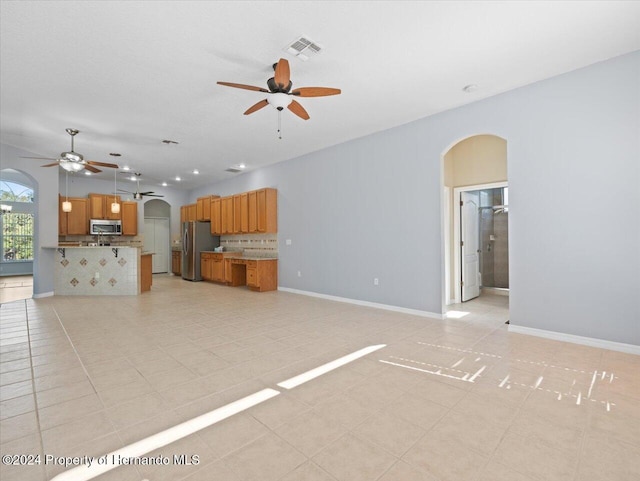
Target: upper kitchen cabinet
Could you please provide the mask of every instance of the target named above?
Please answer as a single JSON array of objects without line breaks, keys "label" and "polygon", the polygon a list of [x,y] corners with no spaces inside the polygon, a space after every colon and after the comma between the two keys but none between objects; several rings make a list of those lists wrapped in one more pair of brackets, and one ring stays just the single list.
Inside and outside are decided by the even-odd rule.
[{"label": "upper kitchen cabinet", "polygon": [[248,202],[248,193],[244,193],[233,195],[233,229],[235,234],[249,233],[248,224],[248,217],[249,213]]},{"label": "upper kitchen cabinet", "polygon": [[266,188],[254,191],[248,193],[248,232],[253,233],[277,233],[277,190],[272,188]]},{"label": "upper kitchen cabinet", "polygon": [[121,210],[122,214],[122,235],[127,236],[136,236],[138,232],[137,231],[138,217],[137,213],[138,207],[138,203],[134,201],[123,201]]},{"label": "upper kitchen cabinet", "polygon": [[121,213],[111,213],[111,205],[114,201],[121,204],[121,198],[117,195],[112,195],[89,193],[89,219],[98,219],[121,220]]},{"label": "upper kitchen cabinet", "polygon": [[[59,235],[87,235],[89,226],[89,199],[85,198],[67,198],[60,196],[59,199]],[[68,200],[71,204],[71,212],[64,212],[62,209],[62,202]]]},{"label": "upper kitchen cabinet", "polygon": [[196,206],[196,220],[201,221],[211,221],[211,203],[213,198],[219,198],[219,196],[212,196],[201,197],[197,199]]},{"label": "upper kitchen cabinet", "polygon": [[221,198],[221,234],[225,234],[227,235],[235,233],[234,228],[234,200],[233,196],[230,196]]},{"label": "upper kitchen cabinet", "polygon": [[190,204],[188,205],[181,206],[180,217],[181,219],[181,223],[185,222],[196,221],[197,219],[197,204]]},{"label": "upper kitchen cabinet", "polygon": [[210,220],[211,224],[211,235],[218,236],[222,234],[222,222],[221,201],[220,197],[216,196],[212,196],[210,204],[210,208],[211,218]]}]

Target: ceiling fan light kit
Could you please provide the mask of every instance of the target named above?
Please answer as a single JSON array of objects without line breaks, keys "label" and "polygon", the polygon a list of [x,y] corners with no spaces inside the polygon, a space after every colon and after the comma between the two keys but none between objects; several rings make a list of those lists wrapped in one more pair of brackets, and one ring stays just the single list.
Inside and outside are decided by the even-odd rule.
[{"label": "ceiling fan light kit", "polygon": [[94,173],[98,173],[102,171],[94,166],[98,166],[112,168],[118,168],[117,164],[86,160],[85,161],[82,155],[74,151],[74,137],[80,132],[77,129],[67,128],[66,131],[71,137],[71,150],[68,152],[62,152],[58,158],[28,157],[20,157],[23,158],[42,160],[54,160],[55,162],[41,166],[44,167],[50,167],[58,165],[68,172],[78,172],[84,169]]},{"label": "ceiling fan light kit", "polygon": [[[285,59],[281,58],[274,66],[274,77],[267,80],[267,84],[268,90],[260,87],[243,84],[224,82],[216,82],[220,85],[265,93],[269,94],[267,98],[255,104],[245,111],[243,115],[249,115],[261,109],[267,105],[272,105],[280,113],[286,108],[296,115],[304,120],[311,118],[302,105],[292,98],[292,96],[305,97],[319,97],[337,95],[341,93],[340,89],[324,87],[303,87],[291,91],[292,85],[290,78],[290,71],[289,62]],[[279,125],[278,132],[280,135],[280,119],[278,125]]]}]

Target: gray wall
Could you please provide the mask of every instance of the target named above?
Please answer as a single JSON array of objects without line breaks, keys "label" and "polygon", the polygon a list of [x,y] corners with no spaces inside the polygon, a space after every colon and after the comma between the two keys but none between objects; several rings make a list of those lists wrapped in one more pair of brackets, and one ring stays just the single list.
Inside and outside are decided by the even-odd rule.
[{"label": "gray wall", "polygon": [[37,206],[35,217],[34,254],[33,272],[34,276],[34,282],[33,291],[35,296],[53,293],[54,287],[53,269],[54,249],[42,249],[42,246],[57,246],[58,238],[58,174],[56,169],[43,169],[37,161],[19,158],[23,156],[37,156],[36,154],[18,149],[8,145],[0,144],[0,165],[2,169],[9,168],[17,170],[28,176],[32,182],[35,194],[35,202]]},{"label": "gray wall", "polygon": [[[640,267],[640,104],[640,52],[633,53],[392,129],[242,175],[231,180],[191,192],[191,201],[210,192],[224,195],[270,185],[279,190],[279,226],[280,286],[440,313],[443,305],[442,184],[442,156],[452,145],[470,136],[488,132],[507,139],[510,198],[510,319],[516,325],[640,345],[640,305],[637,301],[637,273]],[[540,198],[549,203],[550,209],[540,209]],[[380,278],[380,286],[373,286],[373,277]]]}]

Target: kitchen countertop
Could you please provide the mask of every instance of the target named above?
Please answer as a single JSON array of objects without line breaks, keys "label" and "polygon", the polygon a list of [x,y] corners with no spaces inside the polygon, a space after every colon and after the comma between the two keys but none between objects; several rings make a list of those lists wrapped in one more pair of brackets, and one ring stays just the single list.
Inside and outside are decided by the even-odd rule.
[{"label": "kitchen countertop", "polygon": [[201,253],[224,254],[226,259],[230,259],[253,260],[278,260],[277,257],[253,256],[245,256],[241,252],[227,251],[220,252],[212,251],[201,251]]}]

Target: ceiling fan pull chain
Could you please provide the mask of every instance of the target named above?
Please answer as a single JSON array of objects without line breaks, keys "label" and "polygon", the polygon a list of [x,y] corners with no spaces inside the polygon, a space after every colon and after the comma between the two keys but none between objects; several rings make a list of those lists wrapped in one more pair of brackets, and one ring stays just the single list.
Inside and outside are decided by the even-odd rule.
[{"label": "ceiling fan pull chain", "polygon": [[282,140],[281,129],[281,115],[282,111],[280,110],[278,110],[278,135],[280,140]]}]

